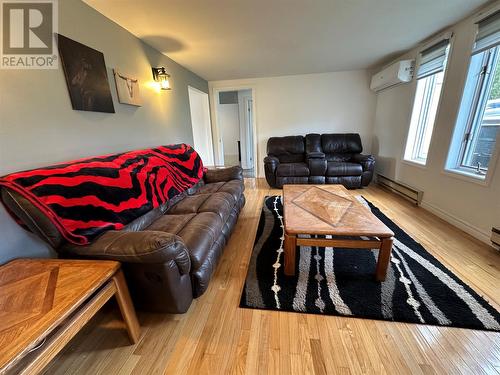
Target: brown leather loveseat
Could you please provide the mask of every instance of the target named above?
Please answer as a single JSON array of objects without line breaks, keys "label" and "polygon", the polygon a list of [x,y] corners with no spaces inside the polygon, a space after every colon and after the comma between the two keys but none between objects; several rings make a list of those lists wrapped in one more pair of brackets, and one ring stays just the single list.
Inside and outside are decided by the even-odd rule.
[{"label": "brown leather loveseat", "polygon": [[373,176],[376,161],[372,155],[362,155],[363,148],[359,134],[349,133],[347,134],[309,134],[302,136],[270,137],[267,143],[267,155],[264,160],[265,177],[271,187],[281,188],[286,184],[342,184],[348,188],[360,188],[369,184]]},{"label": "brown leather loveseat", "polygon": [[109,230],[87,245],[75,245],[65,241],[51,221],[26,199],[15,191],[3,187],[1,193],[2,200],[9,210],[17,216],[33,232],[49,243],[59,253],[60,257],[75,258],[109,259],[121,261],[136,306],[150,310],[174,313],[183,313],[188,309],[193,299],[201,295],[205,292],[226,243],[236,223],[239,214],[245,203],[243,178],[240,166],[222,169],[210,169],[205,172],[203,178],[193,187],[131,222],[123,230]]}]

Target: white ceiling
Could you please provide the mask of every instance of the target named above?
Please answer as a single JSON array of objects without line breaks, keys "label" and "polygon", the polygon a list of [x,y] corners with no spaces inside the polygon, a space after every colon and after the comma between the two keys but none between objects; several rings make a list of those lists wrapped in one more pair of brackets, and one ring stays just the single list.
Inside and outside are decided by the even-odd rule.
[{"label": "white ceiling", "polygon": [[412,47],[417,43],[448,25],[461,19],[488,0],[216,0],[83,0],[87,3],[149,44],[207,80],[214,80],[259,77],[348,70],[367,68]]}]

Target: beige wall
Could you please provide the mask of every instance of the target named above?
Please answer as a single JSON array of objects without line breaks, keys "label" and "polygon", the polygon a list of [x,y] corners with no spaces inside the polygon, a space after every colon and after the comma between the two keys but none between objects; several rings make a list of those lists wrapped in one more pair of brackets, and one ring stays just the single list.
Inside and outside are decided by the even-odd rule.
[{"label": "beige wall", "polygon": [[[79,0],[59,0],[59,33],[103,52],[107,68],[116,114],[107,114],[72,110],[62,68],[55,70],[0,70],[0,175],[76,158],[177,142],[192,143],[192,135],[188,96],[188,84],[207,93],[207,82],[147,45],[122,28]],[[48,255],[48,249],[43,243],[20,229],[0,206],[0,263],[16,256]],[[140,88],[143,101],[142,108],[118,104],[112,71],[115,67],[125,73],[136,76],[141,84]],[[171,75],[172,91],[157,92],[152,87],[151,66],[165,66]]]},{"label": "beige wall", "polygon": [[[474,36],[474,18],[471,17],[451,27],[454,34],[444,86],[436,120],[426,168],[401,161],[408,131],[413,96],[415,91],[415,82],[398,86],[380,92],[377,97],[374,131],[373,151],[377,158],[377,170],[388,176],[416,187],[424,191],[423,206],[429,210],[487,243],[492,226],[500,224],[500,163],[496,164],[492,180],[488,186],[480,185],[471,180],[464,180],[443,172],[460,102]],[[419,49],[416,48],[399,58],[416,58]]]},{"label": "beige wall", "polygon": [[351,132],[360,133],[362,139],[365,152],[370,152],[372,141],[373,122],[376,98],[375,94],[369,90],[369,76],[365,70],[338,72],[238,80],[216,81],[209,82],[211,99],[213,104],[213,90],[220,88],[232,88],[237,89],[254,88],[254,115],[256,123],[257,167],[258,176],[264,177],[263,160],[266,155],[266,146],[268,138],[273,136],[302,135],[315,132],[320,133]]}]

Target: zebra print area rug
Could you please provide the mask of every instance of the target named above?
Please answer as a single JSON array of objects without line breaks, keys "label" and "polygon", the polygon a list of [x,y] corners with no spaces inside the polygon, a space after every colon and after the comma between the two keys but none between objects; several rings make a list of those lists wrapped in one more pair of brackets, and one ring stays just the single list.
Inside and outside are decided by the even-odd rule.
[{"label": "zebra print area rug", "polygon": [[296,277],[285,276],[283,272],[283,209],[280,195],[265,198],[253,251],[241,300],[241,307],[348,316],[383,320],[500,331],[500,313],[444,266],[372,204],[359,198],[382,221],[396,234],[386,282],[375,282],[374,273],[378,250],[337,249],[317,247],[301,247],[297,254],[298,271]]}]

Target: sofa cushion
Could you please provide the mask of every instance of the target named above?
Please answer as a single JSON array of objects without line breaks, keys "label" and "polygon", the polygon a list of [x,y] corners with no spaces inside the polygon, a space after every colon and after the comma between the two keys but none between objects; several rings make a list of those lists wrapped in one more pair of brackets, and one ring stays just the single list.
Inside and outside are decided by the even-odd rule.
[{"label": "sofa cushion", "polygon": [[147,230],[154,231],[160,231],[169,233],[176,234],[182,230],[186,225],[196,214],[192,213],[193,214],[178,214],[180,215],[170,214],[164,215],[156,220],[156,221],[147,228]]},{"label": "sofa cushion", "polygon": [[212,246],[221,234],[223,223],[222,219],[217,213],[211,212],[201,212],[194,216],[177,235],[182,239],[190,255],[192,265],[194,269],[198,269],[203,263],[207,257]]},{"label": "sofa cushion", "polygon": [[226,183],[222,186],[220,187],[219,192],[226,192],[230,194],[234,197],[235,201],[239,200],[244,191],[244,185],[238,180],[233,180]]},{"label": "sofa cushion", "polygon": [[309,176],[310,172],[307,164],[305,163],[283,163],[285,164],[280,164],[277,169],[277,176]]},{"label": "sofa cushion", "polygon": [[230,193],[224,192],[219,191],[210,195],[209,197],[198,210],[198,213],[207,212],[211,212],[215,213],[219,215],[223,223],[226,221],[230,213],[236,202],[236,199]]},{"label": "sofa cushion", "polygon": [[[137,150],[108,155],[97,156],[11,174],[0,178],[0,185],[17,192],[26,199],[21,202],[4,202],[12,215],[16,215],[16,210],[8,207],[9,203],[16,204],[25,203],[35,206],[53,225],[48,228],[47,234],[41,227],[35,232],[55,247],[61,246],[63,242],[54,237],[52,231],[54,226],[65,240],[76,245],[86,245],[108,230],[119,230],[153,209],[161,206],[198,183],[203,176],[203,167],[201,159],[194,149],[185,143],[177,145],[160,146],[153,149]],[[140,229],[144,222],[140,220],[132,227]],[[24,216],[17,218],[23,221],[33,219]],[[154,181],[154,190],[150,187]]]},{"label": "sofa cushion", "polygon": [[237,166],[233,166],[231,167],[227,167],[221,168],[217,167],[213,168],[207,168],[205,172],[204,179],[205,183],[227,182],[233,180],[243,180],[243,171],[241,167]]},{"label": "sofa cushion", "polygon": [[342,162],[328,162],[327,167],[326,176],[358,176],[362,175],[363,170],[361,165],[356,163]]},{"label": "sofa cushion", "polygon": [[186,197],[174,206],[167,211],[168,214],[184,214],[197,213],[199,209],[202,205],[210,196],[210,194],[197,194]]},{"label": "sofa cushion", "polygon": [[196,193],[197,194],[209,194],[213,193],[217,191],[224,185],[225,185],[225,182],[217,182],[215,183],[208,183],[201,187]]}]

